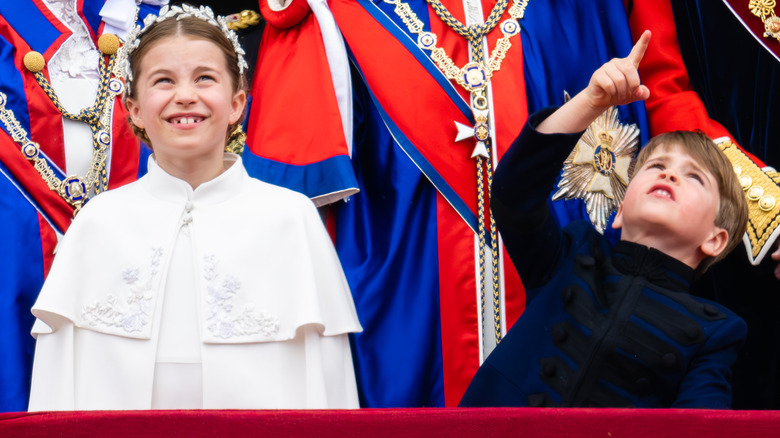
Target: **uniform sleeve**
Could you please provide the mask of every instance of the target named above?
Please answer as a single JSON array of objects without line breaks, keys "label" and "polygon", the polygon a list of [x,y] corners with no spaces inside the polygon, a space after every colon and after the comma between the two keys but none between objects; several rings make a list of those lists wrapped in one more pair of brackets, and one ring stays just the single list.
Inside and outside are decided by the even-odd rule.
[{"label": "uniform sleeve", "polygon": [[[708,116],[706,108],[691,84],[681,54],[670,1],[639,1],[634,3],[630,16],[630,22],[633,36],[636,41],[646,28],[652,31],[652,40],[639,67],[643,83],[650,89],[651,93],[646,103],[652,136],[676,130],[701,130],[713,139],[726,136],[731,137],[728,131],[719,123]],[[763,163],[751,156],[762,168]]]},{"label": "uniform sleeve", "polygon": [[737,359],[738,351],[747,336],[747,326],[741,318],[732,316],[712,334],[691,363],[690,367],[681,384],[676,401],[672,404],[672,408],[692,408],[725,409],[731,408],[732,396],[731,380],[732,374],[731,368]]},{"label": "uniform sleeve", "polygon": [[552,274],[562,250],[562,231],[546,203],[565,159],[574,147],[581,134],[541,134],[535,127],[556,109],[548,108],[530,116],[522,131],[499,163],[496,171],[491,189],[491,206],[500,232],[508,253],[528,292],[546,283]]},{"label": "uniform sleeve", "polygon": [[283,10],[273,11],[264,0],[259,4],[268,23],[264,29],[251,93],[252,99],[247,126],[247,147],[242,158],[250,175],[270,183],[286,187],[309,196],[319,206],[343,199],[357,192],[357,183],[351,163],[351,84],[345,46],[325,1],[313,1],[311,10],[305,0],[295,0]]}]

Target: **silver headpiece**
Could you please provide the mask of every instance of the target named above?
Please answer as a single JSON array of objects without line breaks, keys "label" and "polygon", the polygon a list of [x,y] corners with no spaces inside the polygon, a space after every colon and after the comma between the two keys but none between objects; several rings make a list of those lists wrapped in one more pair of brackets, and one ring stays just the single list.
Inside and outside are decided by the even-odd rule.
[{"label": "silver headpiece", "polygon": [[126,41],[119,51],[114,74],[119,77],[125,77],[128,95],[130,92],[130,87],[133,80],[133,76],[130,61],[130,55],[140,44],[140,39],[145,31],[152,25],[175,17],[178,20],[189,17],[193,17],[208,22],[221,30],[232,44],[238,60],[239,71],[243,74],[248,67],[244,57],[245,53],[238,40],[237,34],[228,27],[228,23],[225,17],[215,15],[209,7],[205,6],[195,7],[185,4],[181,6],[165,6],[161,8],[158,15],[149,14],[143,21],[143,27],[137,25],[128,33]]}]

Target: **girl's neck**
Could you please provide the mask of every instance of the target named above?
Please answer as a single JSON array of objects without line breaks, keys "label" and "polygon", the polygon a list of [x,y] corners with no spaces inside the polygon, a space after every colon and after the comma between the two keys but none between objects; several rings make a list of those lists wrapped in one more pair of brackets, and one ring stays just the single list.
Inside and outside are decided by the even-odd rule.
[{"label": "girl's neck", "polygon": [[224,162],[224,153],[220,151],[219,155],[203,157],[188,157],[183,159],[176,157],[155,155],[157,163],[164,171],[173,176],[186,182],[195,190],[202,184],[212,180],[220,175],[226,170],[226,166]]}]

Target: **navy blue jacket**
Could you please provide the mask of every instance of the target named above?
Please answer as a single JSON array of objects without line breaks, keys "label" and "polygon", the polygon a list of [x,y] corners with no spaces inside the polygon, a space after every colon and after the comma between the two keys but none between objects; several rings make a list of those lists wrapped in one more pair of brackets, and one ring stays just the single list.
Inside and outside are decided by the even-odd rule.
[{"label": "navy blue jacket", "polygon": [[534,114],[499,165],[494,178],[491,203],[505,246],[526,287],[528,302],[526,310],[478,371],[461,401],[461,406],[551,406],[729,408],[731,403],[730,368],[748,331],[744,322],[731,311],[713,302],[691,296],[688,291],[695,272],[687,265],[655,249],[622,240],[615,247],[586,222],[575,222],[561,230],[549,211],[547,199],[563,162],[576,143],[580,134],[541,134],[533,128],[549,114],[549,110]]}]

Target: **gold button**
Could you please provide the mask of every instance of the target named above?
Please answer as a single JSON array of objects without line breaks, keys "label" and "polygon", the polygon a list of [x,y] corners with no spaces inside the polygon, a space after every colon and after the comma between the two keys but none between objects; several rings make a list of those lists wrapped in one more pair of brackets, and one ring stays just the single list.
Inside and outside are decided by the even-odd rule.
[{"label": "gold button", "polygon": [[742,170],[740,166],[734,166],[733,168],[735,173],[738,177],[741,176]]},{"label": "gold button", "polygon": [[745,175],[739,178],[740,184],[743,189],[743,190],[747,190],[751,185],[752,183],[752,179],[749,175]]},{"label": "gold button", "polygon": [[768,212],[772,210],[775,206],[776,205],[776,201],[774,197],[770,195],[762,196],[758,203],[759,207],[762,211]]},{"label": "gold button", "polygon": [[34,73],[40,72],[45,66],[45,61],[42,55],[35,51],[30,51],[24,56],[23,61],[26,68],[30,71]]},{"label": "gold button", "polygon": [[116,54],[120,46],[120,41],[117,36],[109,33],[101,35],[98,40],[98,47],[101,52],[106,55],[112,55]]},{"label": "gold button", "polygon": [[756,201],[763,196],[764,192],[763,188],[759,186],[752,186],[747,192],[747,198],[752,201]]}]

